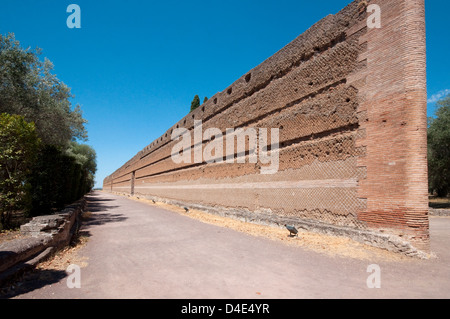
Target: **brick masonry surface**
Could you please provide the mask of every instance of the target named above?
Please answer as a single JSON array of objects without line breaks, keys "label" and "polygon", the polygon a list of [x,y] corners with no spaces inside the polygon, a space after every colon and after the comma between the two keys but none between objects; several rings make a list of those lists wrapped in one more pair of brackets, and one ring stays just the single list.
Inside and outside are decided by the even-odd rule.
[{"label": "brick masonry surface", "polygon": [[[340,233],[364,231],[392,235],[424,252],[429,251],[426,139],[426,73],[424,0],[380,0],[368,2],[381,8],[381,28],[368,28],[367,20],[371,13],[367,13],[365,1],[354,1],[336,14],[325,17],[274,55],[244,75],[223,91],[215,95],[197,109],[186,116],[103,181],[103,189],[110,192],[136,195],[159,200],[170,201],[229,214],[239,211],[251,219],[279,224],[287,220],[299,226],[315,224],[318,229],[341,229]],[[191,134],[190,148],[183,149],[194,158],[194,149],[212,147],[209,139],[194,139],[195,121],[202,122],[202,132],[215,127],[224,136],[215,140],[225,152],[231,149],[235,157],[242,156],[244,163],[208,162],[175,163],[170,155],[179,141],[171,138],[175,129],[186,128]],[[279,165],[277,173],[272,175],[261,174],[261,168],[268,166],[259,157],[255,163],[250,158],[253,150],[261,150],[248,141],[244,151],[228,143],[225,136],[226,130],[235,128],[279,129]],[[271,133],[266,140],[271,141]]]}]

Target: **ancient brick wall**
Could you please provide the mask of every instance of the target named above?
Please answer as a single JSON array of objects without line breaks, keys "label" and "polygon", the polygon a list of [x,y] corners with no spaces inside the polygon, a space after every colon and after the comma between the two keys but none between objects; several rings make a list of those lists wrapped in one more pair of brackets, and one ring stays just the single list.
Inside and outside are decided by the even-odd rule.
[{"label": "ancient brick wall", "polygon": [[[427,193],[425,33],[424,0],[373,0],[381,9],[381,28],[369,28],[366,21],[369,17],[364,1],[355,1],[336,14],[327,16],[263,63],[245,74],[231,85],[182,119],[115,172],[104,180],[104,190],[167,200],[207,209],[245,215],[246,219],[281,223],[287,220],[298,225],[313,224],[319,229],[332,229],[368,231],[394,235],[427,252],[429,246]],[[262,150],[261,144],[247,142],[244,151],[226,139],[227,129],[252,128],[262,134],[267,128],[269,149],[278,155],[276,174],[263,174],[262,170],[268,167],[268,162],[251,156]],[[176,163],[171,155],[181,142],[171,136],[181,128],[186,128],[192,137],[182,153],[194,160],[197,149],[216,156],[216,162],[196,161]],[[225,154],[232,154],[235,160],[230,164],[220,152],[210,150],[212,142],[208,137],[196,138],[194,133],[214,129],[223,134],[218,144]],[[273,128],[279,131],[278,145],[271,145]]]}]

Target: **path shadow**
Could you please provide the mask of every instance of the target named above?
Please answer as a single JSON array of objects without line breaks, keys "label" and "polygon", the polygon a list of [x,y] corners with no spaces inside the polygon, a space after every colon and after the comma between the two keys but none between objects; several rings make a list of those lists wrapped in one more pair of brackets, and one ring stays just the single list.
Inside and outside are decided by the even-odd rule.
[{"label": "path shadow", "polygon": [[99,193],[93,192],[86,196],[87,204],[86,212],[87,212],[83,218],[82,224],[82,228],[95,225],[102,225],[107,223],[116,222],[120,222],[125,220],[129,218],[122,214],[112,213],[111,211],[120,206],[114,205],[115,199],[104,198]]},{"label": "path shadow", "polygon": [[34,269],[24,273],[13,281],[11,281],[0,288],[0,299],[8,299],[13,298],[20,295],[25,294],[44,287],[50,285],[55,284],[59,282],[69,275],[64,270],[42,269]]},{"label": "path shadow", "polygon": [[450,207],[450,201],[448,202],[441,202],[443,203],[435,202],[430,202],[429,205],[430,208],[441,209],[449,209]]},{"label": "path shadow", "polygon": [[[124,215],[112,212],[119,206],[113,204],[117,199],[105,198],[99,193],[93,192],[85,196],[87,202],[87,206],[85,212],[81,218],[81,226],[78,233],[72,239],[71,246],[77,246],[81,241],[81,237],[90,237],[91,233],[88,226],[100,225],[123,221],[129,218]],[[16,297],[50,285],[56,284],[65,279],[68,275],[65,270],[45,269],[34,268],[26,271],[6,283],[0,287],[0,299],[8,299]]]}]

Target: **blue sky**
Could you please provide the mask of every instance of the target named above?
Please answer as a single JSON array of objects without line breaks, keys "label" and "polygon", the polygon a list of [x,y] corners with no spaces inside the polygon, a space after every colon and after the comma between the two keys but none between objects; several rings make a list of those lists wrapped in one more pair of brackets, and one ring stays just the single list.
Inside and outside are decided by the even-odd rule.
[{"label": "blue sky", "polygon": [[[97,151],[98,169],[95,187],[101,187],[103,178],[110,174],[187,114],[194,95],[210,97],[226,88],[238,78],[282,48],[326,15],[336,13],[348,4],[351,0],[324,0],[320,1],[286,0],[173,1],[131,0],[124,1],[76,0],[0,0],[0,34],[14,32],[23,47],[43,48],[42,57],[46,57],[54,63],[56,76],[69,86],[75,96],[71,103],[81,105],[88,124],[89,144]],[[450,48],[448,20],[450,1],[426,0],[429,115],[434,114],[436,101],[450,92]],[[65,10],[73,2],[81,7],[81,29],[69,29],[65,23],[69,14]]]}]

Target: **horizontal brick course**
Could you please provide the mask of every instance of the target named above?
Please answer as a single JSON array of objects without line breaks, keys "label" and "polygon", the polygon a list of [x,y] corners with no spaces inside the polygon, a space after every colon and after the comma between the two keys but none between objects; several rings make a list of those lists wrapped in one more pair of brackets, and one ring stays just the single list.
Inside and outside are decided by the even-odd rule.
[{"label": "horizontal brick course", "polygon": [[[115,172],[104,180],[104,190],[203,205],[207,207],[239,208],[257,213],[271,211],[269,215],[295,219],[300,223],[306,220],[358,229],[388,232],[400,236],[425,251],[429,250],[428,223],[426,137],[426,96],[424,0],[380,0],[382,29],[369,29],[366,22],[368,15],[359,1],[355,1],[336,14],[327,16],[263,63],[245,74],[231,85],[182,119]],[[279,171],[275,175],[265,176],[260,173],[263,162],[250,163],[247,154],[245,163],[175,163],[171,157],[172,148],[179,142],[171,140],[173,130],[185,127],[191,134],[191,155],[195,146],[207,147],[209,140],[194,141],[194,120],[202,120],[203,131],[209,128],[217,128],[224,134],[228,128],[279,128]],[[226,140],[224,136],[224,155],[226,150]],[[239,154],[235,146],[234,155]]]}]

